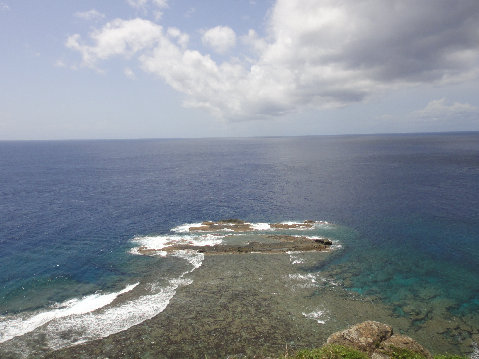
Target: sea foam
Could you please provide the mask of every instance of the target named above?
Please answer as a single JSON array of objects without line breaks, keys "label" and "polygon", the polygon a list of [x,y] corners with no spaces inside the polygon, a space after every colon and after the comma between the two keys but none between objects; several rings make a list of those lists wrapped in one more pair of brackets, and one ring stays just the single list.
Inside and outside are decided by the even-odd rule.
[{"label": "sea foam", "polygon": [[253,229],[253,230],[258,231],[267,231],[271,230],[271,227],[269,223],[249,223]]},{"label": "sea foam", "polygon": [[303,312],[302,315],[309,319],[311,319],[316,321],[320,324],[325,324],[326,320],[327,319],[323,316],[327,313],[325,311],[321,310],[317,310],[309,313],[307,313]]},{"label": "sea foam", "polygon": [[301,255],[301,252],[287,252],[290,258],[290,263],[293,264],[300,264],[304,263],[304,259],[299,256],[300,253]]},{"label": "sea foam", "polygon": [[473,346],[473,352],[471,354],[470,358],[473,359],[479,359],[479,349],[478,344],[474,342],[472,348]]},{"label": "sea foam", "polygon": [[[151,318],[160,313],[167,307],[170,301],[176,293],[177,288],[181,286],[190,284],[192,280],[186,279],[182,278],[170,280],[168,285],[159,288],[158,292],[149,295],[145,295],[133,300],[127,302],[119,306],[112,307],[96,313],[91,313],[86,315],[74,316],[70,316],[61,320],[52,322],[45,328],[50,348],[56,349],[108,336],[115,333],[120,332]],[[73,337],[61,335],[66,332],[82,333]]]},{"label": "sea foam", "polygon": [[307,288],[314,287],[318,286],[317,280],[317,276],[314,274],[310,273],[306,274],[302,274],[296,273],[294,274],[289,274],[289,279],[299,283],[298,285],[303,288]]},{"label": "sea foam", "polygon": [[[184,250],[186,251],[173,251],[171,255],[185,260],[191,265],[190,269],[183,272],[179,277],[168,280],[166,284],[152,283],[143,287],[148,293],[132,299],[124,298],[120,300],[119,296],[135,289],[140,283],[129,285],[119,292],[104,294],[97,293],[78,299],[73,299],[53,305],[46,310],[29,314],[22,314],[0,318],[0,343],[7,342],[15,338],[26,334],[41,341],[45,341],[49,348],[54,350],[89,341],[102,338],[129,328],[153,317],[162,312],[168,305],[179,287],[191,284],[192,280],[184,277],[189,273],[200,267],[204,259],[204,255],[195,251]],[[25,345],[19,346],[15,343],[10,346],[21,358],[30,355],[32,349]],[[113,301],[118,298],[120,302],[115,305]]]},{"label": "sea foam", "polygon": [[57,303],[53,305],[47,310],[28,315],[24,315],[0,318],[0,344],[17,336],[23,335],[49,322],[70,316],[80,315],[94,311],[106,306],[114,301],[118,296],[134,289],[139,283],[129,285],[119,292],[104,294],[97,293],[89,295],[79,299],[75,298],[61,303]]},{"label": "sea foam", "polygon": [[[201,266],[204,258],[204,255],[195,251],[186,250],[172,252],[173,256],[178,257],[187,261],[192,265],[191,269],[184,272],[176,279],[171,279],[166,286],[151,285],[151,290],[155,292],[151,294],[141,296],[118,306],[112,307],[99,312],[77,317],[70,316],[64,320],[52,323],[48,328],[48,334],[49,346],[54,349],[100,338],[125,330],[146,320],[150,319],[160,313],[166,308],[180,286],[188,285],[192,283],[191,279],[184,278],[185,275],[192,272]],[[82,336],[74,340],[71,338],[66,339],[61,334],[67,331],[83,333]]]},{"label": "sea foam", "polygon": [[[279,224],[291,226],[293,227],[288,230],[309,230],[317,228],[330,226],[330,223],[323,221],[317,221],[313,222],[311,227],[307,226],[304,221],[284,221]],[[260,222],[255,223],[253,222],[245,222],[244,224],[250,226],[252,231],[276,231],[277,228],[272,227],[270,223]],[[178,233],[190,233],[191,228],[196,227],[203,227],[203,222],[199,222],[197,223],[186,223],[175,227],[171,229],[171,232]],[[227,227],[225,228],[220,228],[215,230],[215,232],[230,232],[234,230]]]},{"label": "sea foam", "polygon": [[191,227],[198,227],[202,226],[202,222],[198,222],[200,223],[189,223],[180,225],[175,227],[171,229],[172,232],[181,233],[188,233]]},{"label": "sea foam", "polygon": [[130,254],[140,254],[139,248],[157,251],[156,255],[166,256],[167,252],[160,250],[175,245],[207,246],[214,246],[222,243],[224,236],[213,234],[192,235],[180,234],[166,234],[168,235],[149,236],[135,237],[132,242],[139,245],[130,250]]}]

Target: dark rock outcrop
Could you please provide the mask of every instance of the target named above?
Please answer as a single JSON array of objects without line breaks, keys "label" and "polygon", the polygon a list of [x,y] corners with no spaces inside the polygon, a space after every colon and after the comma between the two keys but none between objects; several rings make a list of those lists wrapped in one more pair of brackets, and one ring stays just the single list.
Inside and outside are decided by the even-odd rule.
[{"label": "dark rock outcrop", "polygon": [[276,223],[270,224],[271,228],[278,229],[308,229],[313,228],[314,225],[314,221],[307,220],[302,223]]},{"label": "dark rock outcrop", "polygon": [[[206,221],[202,222],[200,226],[194,226],[189,228],[189,232],[205,232],[224,231],[224,230],[236,232],[245,232],[254,231],[255,229],[253,225],[242,220],[236,219],[225,219],[227,220],[214,221]],[[304,230],[315,228],[314,227],[317,222],[312,220],[306,220],[300,223],[270,223],[269,225],[271,229],[276,230],[287,230],[291,229]]]},{"label": "dark rock outcrop", "polygon": [[422,355],[427,358],[432,358],[431,354],[418,343],[408,336],[393,334],[392,328],[385,324],[373,321],[367,321],[355,325],[343,331],[333,333],[327,340],[327,344],[336,344],[351,347],[368,354],[372,359],[382,359],[391,358],[393,353],[398,350],[407,350]]},{"label": "dark rock outcrop", "polygon": [[324,238],[313,239],[303,236],[281,235],[266,235],[265,238],[275,242],[251,242],[245,245],[241,245],[221,244],[209,246],[200,246],[180,244],[173,245],[157,250],[142,247],[138,248],[138,253],[145,255],[153,255],[160,251],[171,252],[181,250],[195,250],[201,253],[208,254],[226,254],[261,253],[284,253],[292,251],[324,251],[328,250],[332,243],[330,239]]},{"label": "dark rock outcrop", "polygon": [[244,232],[253,231],[253,227],[249,224],[241,220],[231,219],[229,220],[221,220],[216,222],[210,221],[206,221],[202,222],[200,226],[192,227],[188,228],[190,232],[207,232],[222,231],[227,230],[237,232]]},{"label": "dark rock outcrop", "polygon": [[332,245],[332,241],[330,239],[326,238],[311,238],[306,236],[280,235],[273,234],[271,235],[265,235],[266,238],[282,242],[288,242],[301,243],[310,244],[311,241],[328,246]]}]

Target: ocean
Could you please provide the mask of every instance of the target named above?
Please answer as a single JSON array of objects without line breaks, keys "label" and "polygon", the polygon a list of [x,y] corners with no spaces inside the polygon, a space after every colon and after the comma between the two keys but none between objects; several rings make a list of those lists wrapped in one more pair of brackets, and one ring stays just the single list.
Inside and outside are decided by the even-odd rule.
[{"label": "ocean", "polygon": [[[285,348],[294,349],[321,345],[330,333],[362,320],[371,319],[390,323],[396,331],[412,336],[434,353],[445,352],[478,356],[479,330],[479,133],[466,133],[198,139],[109,140],[0,142],[0,358],[93,357],[97,349],[116,357],[204,357],[284,353]],[[299,223],[305,220],[315,221],[313,228],[296,230],[294,234],[329,237],[334,245],[329,253],[246,254],[208,256],[198,252],[184,251],[149,256],[138,254],[138,246],[160,248],[167,243],[224,243],[228,233],[195,234],[188,231],[188,225],[236,217],[254,224],[259,231],[244,235],[237,241],[252,241],[257,233],[276,233],[266,223]],[[125,347],[116,346],[121,339]]]}]

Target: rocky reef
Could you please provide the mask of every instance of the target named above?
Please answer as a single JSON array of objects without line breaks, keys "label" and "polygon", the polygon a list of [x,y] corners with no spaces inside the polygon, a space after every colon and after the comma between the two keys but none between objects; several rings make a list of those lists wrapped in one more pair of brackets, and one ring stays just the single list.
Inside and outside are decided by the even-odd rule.
[{"label": "rocky reef", "polygon": [[[259,242],[257,241],[249,242],[245,245],[221,244],[206,246],[198,246],[186,244],[174,244],[159,250],[143,247],[138,247],[138,253],[144,255],[153,255],[160,251],[166,252],[170,252],[182,250],[194,250],[206,254],[234,254],[257,253],[282,253],[300,251],[327,251],[332,244],[332,240],[325,238],[311,238],[304,236],[282,235],[260,235],[256,238],[268,240],[265,242]],[[224,239],[233,238],[234,236],[228,236]]]},{"label": "rocky reef", "polygon": [[[243,232],[247,232],[257,230],[253,224],[237,219],[225,219],[227,220],[213,221],[206,221],[202,222],[200,226],[193,226],[189,228],[189,232],[207,232],[224,231]],[[301,230],[304,229],[312,229],[316,222],[311,220],[307,220],[300,223],[272,223],[268,224],[270,229],[284,229],[282,230],[297,229]]]},{"label": "rocky reef", "polygon": [[[290,252],[327,251],[332,245],[331,239],[304,235],[304,231],[314,229],[318,225],[328,223],[309,220],[298,222],[268,223],[249,223],[239,219],[227,219],[216,221],[205,221],[201,223],[182,225],[171,230],[182,234],[165,239],[165,241],[155,245],[143,244],[135,249],[133,253],[144,255],[166,255],[173,252],[190,250],[205,254],[233,254],[256,253],[285,253]],[[298,235],[290,234],[294,230]]]}]

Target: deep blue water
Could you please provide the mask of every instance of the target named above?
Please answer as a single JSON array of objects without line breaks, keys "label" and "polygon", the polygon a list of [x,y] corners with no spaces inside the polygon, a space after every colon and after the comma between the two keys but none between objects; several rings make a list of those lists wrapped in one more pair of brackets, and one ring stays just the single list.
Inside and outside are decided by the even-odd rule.
[{"label": "deep blue water", "polygon": [[127,253],[133,236],[167,232],[174,226],[208,219],[239,218],[255,222],[314,219],[325,220],[351,228],[357,235],[342,254],[326,265],[343,268],[351,290],[368,295],[379,295],[385,302],[396,303],[401,314],[401,302],[420,288],[431,287],[441,296],[455,302],[448,309],[462,315],[479,311],[479,146],[479,133],[444,134],[218,139],[23,142],[0,142],[0,314],[31,310],[102,289],[117,289],[148,272],[143,262]]}]

